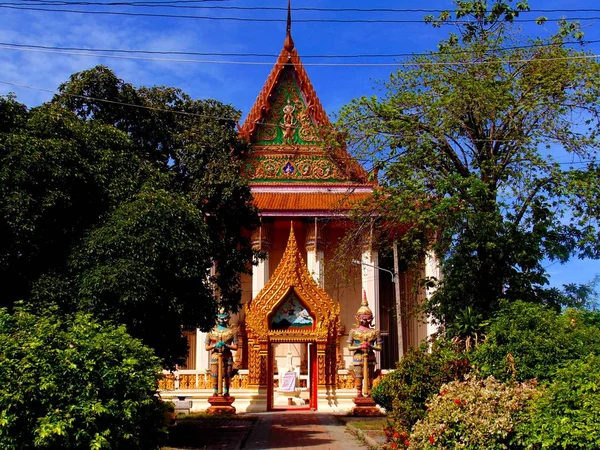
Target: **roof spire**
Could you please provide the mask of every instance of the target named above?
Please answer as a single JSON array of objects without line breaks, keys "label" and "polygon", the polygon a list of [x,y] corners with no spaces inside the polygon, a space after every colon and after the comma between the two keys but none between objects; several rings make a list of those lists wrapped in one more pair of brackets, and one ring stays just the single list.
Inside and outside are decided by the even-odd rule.
[{"label": "roof spire", "polygon": [[291,36],[291,0],[288,0],[288,5],[287,24],[286,35],[284,43],[284,49],[289,52],[291,52],[294,48],[294,44],[293,40]]}]

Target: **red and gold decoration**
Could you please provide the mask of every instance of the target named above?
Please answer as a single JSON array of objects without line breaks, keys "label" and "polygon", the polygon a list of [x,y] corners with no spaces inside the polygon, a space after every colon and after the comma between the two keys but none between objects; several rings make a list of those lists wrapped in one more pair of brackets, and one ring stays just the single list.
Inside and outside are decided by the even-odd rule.
[{"label": "red and gold decoration", "polygon": [[[317,347],[318,388],[328,388],[335,387],[336,379],[336,349],[339,344],[339,335],[336,331],[341,327],[339,303],[328,295],[314,280],[307,270],[306,265],[298,248],[292,227],[286,249],[280,262],[270,280],[254,299],[246,306],[246,327],[249,343],[249,381],[251,385],[266,386],[267,382],[266,372],[271,343],[286,342],[315,343]],[[289,304],[294,310],[294,319],[289,326],[283,327],[277,319],[283,307]]]}]

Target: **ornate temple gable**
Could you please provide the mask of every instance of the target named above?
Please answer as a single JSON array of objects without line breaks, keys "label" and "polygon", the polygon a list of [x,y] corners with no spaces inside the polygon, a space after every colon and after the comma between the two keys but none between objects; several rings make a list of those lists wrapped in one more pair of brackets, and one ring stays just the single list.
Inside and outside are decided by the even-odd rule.
[{"label": "ornate temple gable", "polygon": [[246,159],[243,169],[243,176],[252,182],[326,182],[368,183],[368,175],[362,166],[348,154],[344,145],[337,145],[333,148],[324,144],[321,130],[331,124],[301,62],[291,36],[291,15],[288,2],[288,16],[287,31],[283,49],[239,132],[252,146],[252,152]]},{"label": "ornate temple gable", "polygon": [[322,146],[322,140],[318,133],[317,124],[313,120],[310,101],[306,99],[302,91],[294,69],[292,65],[286,65],[280,73],[278,81],[271,95],[272,100],[270,106],[264,114],[262,120],[256,124],[253,142],[254,149],[260,151],[262,147],[268,147],[265,149],[286,150],[280,146],[294,146],[298,151],[301,147],[305,152],[318,152]]},{"label": "ornate temple gable", "polygon": [[[298,247],[292,226],[286,249],[281,261],[269,281],[253,300],[248,304],[246,314],[246,326],[253,335],[263,339],[275,340],[279,337],[300,342],[326,339],[338,330],[340,326],[340,304],[332,298],[317,284],[309,273]],[[283,302],[289,302],[290,298],[297,299],[297,303],[306,308],[306,312],[313,320],[311,327],[303,330],[279,330],[271,326],[273,318],[280,310]]]},{"label": "ornate temple gable", "polygon": [[[284,124],[283,109],[287,104],[287,99],[290,98],[292,105],[300,110],[291,112],[293,119],[301,123],[291,124],[298,127],[308,119],[312,122],[310,128],[315,129],[319,126],[328,126],[330,122],[320,102],[300,59],[291,37],[291,16],[288,8],[288,22],[285,42],[278,58],[264,85],[240,130],[240,135],[253,144],[257,142],[257,129],[268,129],[260,124],[266,123],[275,127],[280,127]],[[297,100],[299,104],[293,104],[293,100]],[[279,111],[274,107],[279,105]],[[272,108],[276,110],[271,113]],[[288,144],[293,143],[288,140]]]}]

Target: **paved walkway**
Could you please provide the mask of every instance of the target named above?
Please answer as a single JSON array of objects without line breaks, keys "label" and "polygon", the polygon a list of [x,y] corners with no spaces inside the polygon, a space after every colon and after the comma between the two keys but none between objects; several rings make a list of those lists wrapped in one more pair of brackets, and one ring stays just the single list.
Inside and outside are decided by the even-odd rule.
[{"label": "paved walkway", "polygon": [[254,426],[249,436],[240,448],[249,450],[282,449],[291,450],[298,449],[343,450],[365,450],[369,448],[360,442],[346,430],[345,426],[328,414],[305,411],[299,412],[287,411],[256,414],[258,421]]},{"label": "paved walkway", "polygon": [[266,413],[241,414],[231,419],[226,418],[218,419],[181,421],[174,429],[167,450],[256,450],[279,449],[292,450],[297,449],[342,450],[367,450],[368,446],[361,442],[347,430],[345,426],[329,414],[306,411],[278,411]]}]

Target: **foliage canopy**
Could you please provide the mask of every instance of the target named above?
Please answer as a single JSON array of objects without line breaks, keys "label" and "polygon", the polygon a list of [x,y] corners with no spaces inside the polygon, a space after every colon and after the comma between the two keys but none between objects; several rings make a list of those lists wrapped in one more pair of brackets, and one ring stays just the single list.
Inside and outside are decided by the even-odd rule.
[{"label": "foliage canopy", "polygon": [[600,114],[600,65],[587,53],[567,44],[583,36],[577,24],[562,21],[554,34],[528,40],[511,21],[529,7],[526,1],[456,1],[457,11],[426,19],[434,26],[455,26],[455,31],[439,43],[437,51],[412,58],[380,86],[381,95],[355,99],[341,111],[339,124],[357,156],[374,161],[373,170],[381,170],[381,196],[362,211],[368,218],[379,217],[385,232],[402,224],[412,225],[400,240],[407,260],[421,261],[425,250],[433,247],[440,258],[445,280],[430,280],[439,284],[428,310],[452,328],[465,307],[472,307],[471,315],[485,320],[499,307],[501,298],[560,304],[565,298],[555,289],[549,289],[544,260],[564,262],[573,257],[600,258],[599,228],[600,204],[598,153]]},{"label": "foliage canopy", "polygon": [[258,256],[251,246],[249,236],[258,219],[247,184],[240,178],[239,158],[246,146],[238,140],[235,125],[238,111],[212,100],[193,100],[178,89],[162,87],[136,89],[116,77],[108,68],[100,66],[72,76],[52,101],[29,111],[12,97],[0,98],[0,230],[4,237],[0,245],[0,278],[6,288],[1,304],[8,306],[21,299],[39,304],[50,302],[60,304],[65,311],[80,310],[125,324],[129,332],[157,350],[158,355],[173,363],[185,353],[186,342],[181,337],[181,328],[212,328],[218,304],[231,311],[238,309],[241,292],[240,274],[247,272]]},{"label": "foliage canopy", "polygon": [[585,311],[571,310],[559,313],[545,306],[517,301],[503,307],[490,324],[485,341],[478,346],[471,355],[471,360],[481,376],[493,376],[497,379],[507,381],[512,379],[524,381],[536,378],[541,382],[551,380],[558,369],[571,361],[584,359],[589,355],[600,355],[600,327],[594,323],[597,319],[597,313]]},{"label": "foliage canopy", "polygon": [[533,401],[526,409],[523,420],[517,425],[517,436],[515,440],[525,448],[562,449],[566,448],[597,449],[600,445],[600,392],[600,356],[591,354],[586,357],[570,361],[563,367],[557,371],[551,383]]}]

